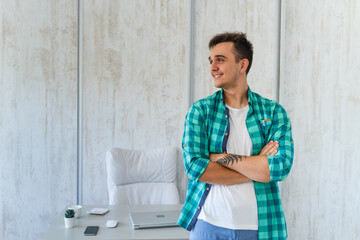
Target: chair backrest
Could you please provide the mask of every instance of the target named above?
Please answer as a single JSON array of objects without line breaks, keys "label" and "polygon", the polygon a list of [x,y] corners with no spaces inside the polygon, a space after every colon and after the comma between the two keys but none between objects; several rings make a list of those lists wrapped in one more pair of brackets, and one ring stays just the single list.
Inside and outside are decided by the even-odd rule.
[{"label": "chair backrest", "polygon": [[153,204],[179,204],[179,194],[175,182],[176,176],[177,148],[160,149],[148,151],[139,151],[117,148],[113,148],[106,152],[107,179],[108,183],[109,201],[109,205],[126,204],[134,205]]}]

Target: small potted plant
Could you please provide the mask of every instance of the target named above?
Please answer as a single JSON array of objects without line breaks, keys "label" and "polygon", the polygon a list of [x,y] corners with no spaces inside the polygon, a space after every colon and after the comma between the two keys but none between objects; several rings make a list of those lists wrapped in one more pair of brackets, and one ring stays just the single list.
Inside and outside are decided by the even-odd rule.
[{"label": "small potted plant", "polygon": [[65,226],[67,228],[72,228],[74,226],[74,222],[75,212],[73,209],[67,209],[65,212],[65,218],[64,216]]}]

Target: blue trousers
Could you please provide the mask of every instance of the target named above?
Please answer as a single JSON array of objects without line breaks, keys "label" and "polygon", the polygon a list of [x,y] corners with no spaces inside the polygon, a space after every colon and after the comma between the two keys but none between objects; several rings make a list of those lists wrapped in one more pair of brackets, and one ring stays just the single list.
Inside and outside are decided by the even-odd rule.
[{"label": "blue trousers", "polygon": [[192,229],[190,233],[190,237],[189,240],[245,240],[258,240],[258,231],[256,230],[236,230],[219,227],[206,222],[200,219],[198,219],[195,225]]}]

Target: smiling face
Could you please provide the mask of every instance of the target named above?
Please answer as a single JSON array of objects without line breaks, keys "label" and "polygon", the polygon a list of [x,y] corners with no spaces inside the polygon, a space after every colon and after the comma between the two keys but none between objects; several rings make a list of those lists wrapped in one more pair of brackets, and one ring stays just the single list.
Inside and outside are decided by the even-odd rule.
[{"label": "smiling face", "polygon": [[235,56],[233,48],[233,42],[223,42],[216,45],[212,50],[209,59],[211,65],[210,72],[214,80],[214,85],[218,88],[229,89],[234,88],[240,84],[242,78],[246,78],[246,69],[248,65],[247,59],[241,59],[240,61],[236,62]]}]

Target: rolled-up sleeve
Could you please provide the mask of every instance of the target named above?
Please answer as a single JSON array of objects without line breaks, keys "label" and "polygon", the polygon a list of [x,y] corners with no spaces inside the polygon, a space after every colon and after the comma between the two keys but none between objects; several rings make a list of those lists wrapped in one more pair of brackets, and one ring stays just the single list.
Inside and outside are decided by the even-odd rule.
[{"label": "rolled-up sleeve", "polygon": [[277,105],[274,112],[272,125],[270,129],[269,140],[278,141],[279,143],[278,153],[274,156],[267,156],[269,165],[270,173],[270,182],[282,181],[287,177],[290,172],[293,162],[294,150],[294,146],[291,129],[291,125],[290,120],[285,110],[281,105]]},{"label": "rolled-up sleeve", "polygon": [[209,162],[208,138],[204,118],[204,114],[200,107],[193,105],[190,109],[186,116],[182,144],[185,171],[189,179],[194,181],[198,181],[200,177],[203,173],[207,166]]}]

